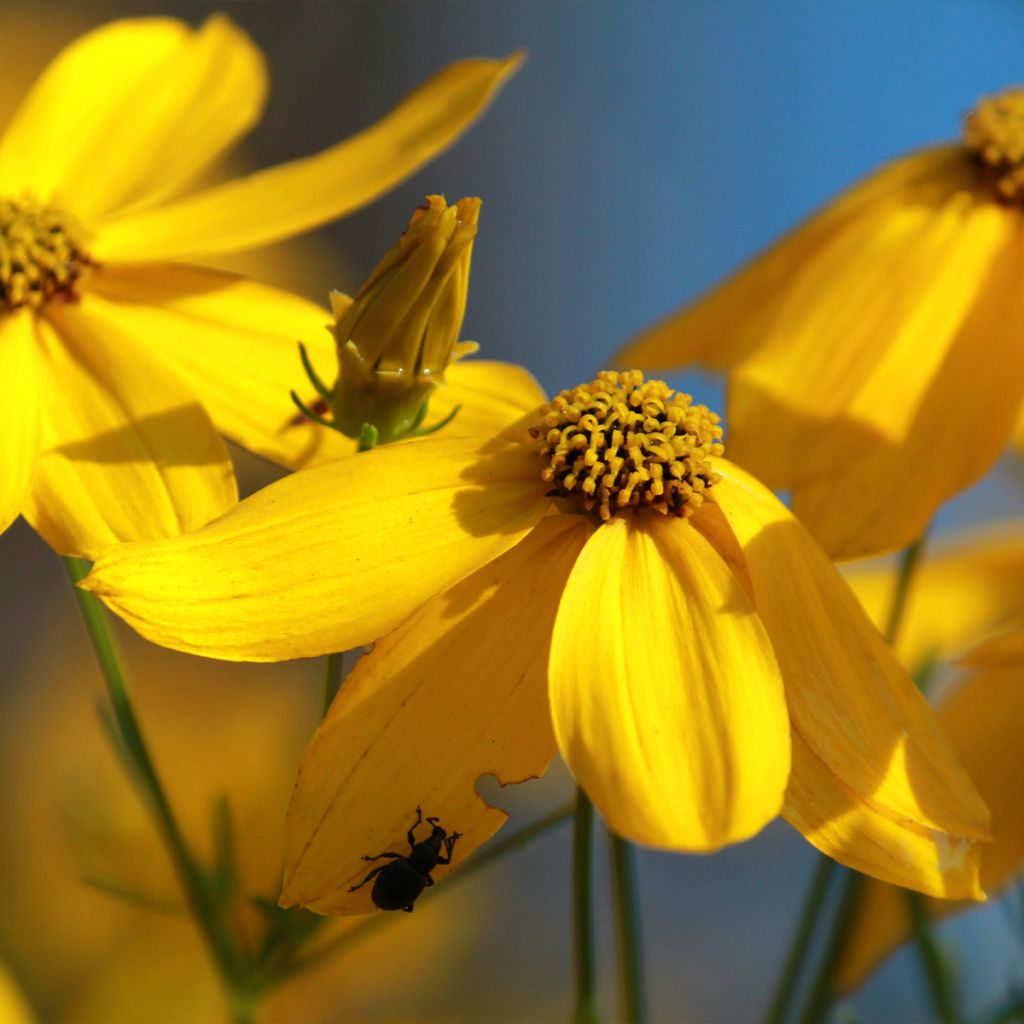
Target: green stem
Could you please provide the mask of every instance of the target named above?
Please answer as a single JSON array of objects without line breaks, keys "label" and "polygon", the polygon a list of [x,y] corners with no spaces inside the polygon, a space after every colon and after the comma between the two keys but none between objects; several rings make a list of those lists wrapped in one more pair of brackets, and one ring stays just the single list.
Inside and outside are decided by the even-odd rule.
[{"label": "green stem", "polygon": [[928,531],[926,530],[919,538],[905,549],[901,556],[887,623],[884,635],[888,643],[894,648],[898,639],[906,608],[911,582],[922,557]]},{"label": "green stem", "polygon": [[[235,943],[203,874],[197,865],[186,843],[159,778],[134,712],[127,682],[122,670],[114,636],[102,604],[90,593],[74,585],[74,592],[104,680],[124,752],[135,771],[137,781],[153,813],[156,824],[170,853],[182,883],[188,902],[222,977],[232,1008],[238,1010],[242,1004],[251,1005],[254,999],[244,982],[244,970]],[[62,559],[72,584],[76,584],[88,575],[90,564],[84,560],[68,557]],[[244,1024],[245,1017],[239,1017],[240,1024]]]},{"label": "green stem", "polygon": [[344,661],[344,653],[334,653],[327,656],[326,663],[322,717],[326,716],[335,697],[341,686]]},{"label": "green stem", "polygon": [[905,895],[913,927],[915,942],[934,1008],[943,1024],[959,1024],[960,1018],[953,989],[942,954],[936,942],[927,914],[923,897],[917,892],[906,890]]},{"label": "green stem", "polygon": [[[429,890],[421,899],[436,899],[472,877],[506,855],[525,845],[571,817],[575,808],[575,800],[557,808],[530,825],[495,843],[476,855],[456,872],[446,877],[443,883]],[[384,913],[378,913],[350,929],[343,934],[327,940],[294,960],[277,978],[292,977],[314,968],[327,959],[367,939],[389,924],[396,921],[400,915]]]},{"label": "green stem", "polygon": [[804,1010],[800,1018],[801,1024],[816,1024],[825,1019],[833,998],[833,981],[834,973],[844,951],[848,933],[854,919],[865,876],[845,868],[843,876],[838,904],[827,943],[813,980]]},{"label": "green stem", "polygon": [[620,1012],[622,1020],[631,1024],[641,1024],[648,1020],[646,992],[644,981],[642,935],[636,877],[635,852],[632,844],[613,833],[609,833],[610,855],[618,955]]},{"label": "green stem", "polygon": [[782,1024],[795,993],[800,972],[810,947],[811,940],[827,894],[830,882],[838,867],[831,858],[820,856],[811,886],[803,906],[798,924],[791,944],[771,1003],[764,1019],[764,1024]]},{"label": "green stem", "polygon": [[596,972],[593,915],[593,848],[594,814],[592,804],[582,788],[578,788],[574,822],[573,874],[574,926],[574,956],[576,991],[576,1000],[573,1018],[574,1024],[596,1024]]}]

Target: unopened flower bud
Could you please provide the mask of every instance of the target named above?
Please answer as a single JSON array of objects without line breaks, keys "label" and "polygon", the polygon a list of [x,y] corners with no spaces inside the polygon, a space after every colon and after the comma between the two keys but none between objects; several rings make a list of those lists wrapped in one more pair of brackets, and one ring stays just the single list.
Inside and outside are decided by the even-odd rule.
[{"label": "unopened flower bud", "polygon": [[404,234],[379,263],[352,302],[347,304],[344,295],[331,294],[340,372],[331,401],[334,425],[349,437],[360,437],[366,425],[374,427],[379,444],[409,435],[421,422],[432,390],[443,381],[446,368],[458,358],[476,350],[476,343],[459,341],[468,288],[471,255],[481,203],[478,198],[466,198],[449,207],[442,196],[431,196],[415,211]]}]

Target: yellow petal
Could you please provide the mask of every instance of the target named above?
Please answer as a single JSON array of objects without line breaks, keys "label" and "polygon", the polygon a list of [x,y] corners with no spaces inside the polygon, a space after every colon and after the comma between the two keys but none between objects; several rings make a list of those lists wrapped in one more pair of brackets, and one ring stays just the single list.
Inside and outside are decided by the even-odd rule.
[{"label": "yellow petal", "polygon": [[[244,447],[289,468],[312,465],[354,453],[356,443],[336,432],[299,420],[288,394],[293,389],[310,404],[317,397],[302,368],[297,343],[301,339],[323,381],[330,387],[337,374],[335,343],[326,326],[332,317],[324,309],[288,293],[226,273],[182,265],[162,265],[102,268],[90,280],[90,288],[129,312],[142,338],[164,358],[204,405],[220,431]],[[544,394],[528,371],[512,364],[463,360],[448,369],[446,379],[431,398],[427,425],[440,421],[458,404],[462,409],[444,430],[445,435],[489,437],[546,400]]]},{"label": "yellow petal", "polygon": [[297,342],[302,339],[318,372],[329,387],[338,372],[334,341],[326,328],[331,316],[321,307],[283,291],[219,271],[181,265],[162,265],[103,268],[89,281],[92,290],[114,302],[124,317],[130,315],[142,339],[167,362],[200,400],[221,432],[255,453],[290,467],[353,453],[355,444],[337,433],[297,420],[297,411],[289,396],[290,389],[312,402],[317,398],[302,367]]},{"label": "yellow petal", "polygon": [[326,654],[374,641],[396,627],[422,603],[513,546],[529,532],[546,508],[534,452],[526,445],[506,445],[496,452],[482,451],[479,440],[438,437],[393,444],[292,475],[251,496],[205,530],[164,543],[122,546],[98,561],[87,584],[142,635],[164,646],[226,660],[272,661]]},{"label": "yellow petal", "polygon": [[[993,668],[980,671],[951,695],[938,712],[955,748],[991,808],[994,843],[982,852],[981,883],[990,895],[996,894],[1017,876],[1024,861],[1024,815],[1021,808],[1021,794],[1024,790],[1024,749],[1020,742],[1020,723],[1024,718],[1024,689],[1020,670],[1023,658],[1012,667]],[[885,956],[908,938],[910,931],[904,894],[887,886],[873,884],[863,893],[862,903],[836,976],[844,991],[856,987]],[[939,918],[962,910],[973,904],[930,900],[927,905],[928,916]]]},{"label": "yellow petal", "polygon": [[0,380],[4,381],[5,395],[0,408],[0,533],[20,514],[30,486],[39,446],[38,397],[35,349],[37,342],[32,318],[26,310],[15,314],[0,315]]},{"label": "yellow petal", "polygon": [[[917,568],[908,590],[897,648],[903,664],[914,670],[928,660],[944,661],[961,654],[982,639],[1020,621],[1024,603],[1024,522],[1009,521],[959,533],[933,551],[929,545],[926,559]],[[876,625],[884,628],[894,593],[895,575],[892,563],[843,567],[845,578]]]},{"label": "yellow petal", "polygon": [[238,498],[228,453],[202,408],[160,361],[144,353],[128,322],[110,317],[106,302],[87,294],[79,305],[52,306],[51,323],[41,321],[39,354],[42,448],[24,515],[57,552],[93,558],[110,545],[130,540],[172,536],[198,528],[230,508]]},{"label": "yellow petal", "polygon": [[930,829],[893,815],[844,784],[812,750],[800,734],[793,733],[793,769],[783,813],[786,819],[822,852],[843,865],[891,883],[949,899],[984,899],[979,882],[979,861],[983,855],[980,842]]},{"label": "yellow petal", "polygon": [[942,175],[951,164],[962,162],[958,148],[945,147],[918,152],[890,164],[852,188],[695,303],[675,312],[628,344],[616,358],[616,366],[646,368],[674,368],[696,363],[711,369],[722,369],[735,365],[759,347],[775,331],[780,309],[786,303],[787,289],[817,250],[833,240],[870,201],[882,200],[934,175]]},{"label": "yellow petal", "polygon": [[418,88],[376,125],[316,155],[268,169],[150,211],[106,222],[93,250],[100,261],[135,262],[186,258],[253,247],[291,236],[350,212],[380,196],[454,142],[482,112],[502,84],[522,62],[521,53],[501,60],[464,60],[448,66]]},{"label": "yellow petal", "polygon": [[1024,631],[1015,630],[992,638],[977,645],[961,660],[961,664],[973,667],[990,668],[1024,665]]},{"label": "yellow petal", "polygon": [[678,850],[711,850],[753,835],[779,812],[789,772],[788,724],[782,683],[767,636],[743,590],[706,540],[686,522],[652,513],[616,517],[600,527],[589,540],[567,584],[555,627],[550,667],[552,713],[560,749],[574,775],[615,832],[637,843]]},{"label": "yellow petal", "polygon": [[30,1024],[35,1019],[30,1010],[29,1006],[13,976],[4,964],[0,962],[0,1020],[5,1024]]},{"label": "yellow petal", "polygon": [[[492,774],[504,785],[541,775],[555,753],[547,696],[547,660],[553,623],[564,584],[587,535],[586,523],[576,516],[553,516],[543,520],[522,543],[425,605],[362,659],[347,680],[308,750],[288,813],[286,865],[282,902],[307,906],[322,913],[365,913],[373,910],[370,884],[349,895],[347,888],[361,881],[372,867],[360,858],[383,850],[408,851],[404,833],[414,821],[417,804],[449,830],[461,833],[454,856],[460,863],[503,824],[507,814],[483,801],[474,787],[479,777]],[[439,867],[435,880],[451,869]]]},{"label": "yellow petal", "polygon": [[[987,837],[987,810],[949,746],[924,698],[870,621],[845,582],[799,521],[759,482],[726,460],[717,460],[716,467],[725,478],[712,490],[708,516],[721,509],[741,546],[753,589],[755,606],[770,635],[783,674],[791,721],[813,752],[841,782],[891,816],[955,836],[983,839]],[[693,520],[699,527],[704,509]]]},{"label": "yellow petal", "polygon": [[0,193],[17,196],[26,190],[43,199],[55,197],[91,226],[103,215],[113,210],[152,204],[175,193],[254,124],[262,111],[267,85],[262,56],[245,34],[223,16],[213,16],[196,32],[183,23],[162,17],[115,21],[80,38],[55,59],[30,93],[0,143]]},{"label": "yellow petal", "polygon": [[[826,474],[793,487],[793,508],[834,558],[848,558],[904,547],[921,534],[940,504],[985,474],[1009,441],[1024,391],[1024,361],[1019,359],[1019,324],[1024,316],[1024,297],[1016,286],[1024,272],[1024,225],[1000,208],[992,209],[1004,231],[1003,243],[981,290],[937,372],[900,435],[865,451],[851,449]],[[970,444],[963,444],[966,425],[970,425]],[[910,356],[904,365],[908,374],[914,371]]]}]

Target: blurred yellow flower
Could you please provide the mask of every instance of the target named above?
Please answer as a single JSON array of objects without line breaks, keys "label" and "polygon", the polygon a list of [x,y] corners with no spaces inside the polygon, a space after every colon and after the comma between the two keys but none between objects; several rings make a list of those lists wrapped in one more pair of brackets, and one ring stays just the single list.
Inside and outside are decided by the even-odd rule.
[{"label": "blurred yellow flower", "polygon": [[905,156],[859,184],[691,307],[674,314],[627,345],[619,357],[624,365],[667,367],[695,363],[729,372],[730,451],[772,488],[792,490],[794,511],[834,557],[843,558],[896,549],[919,536],[940,504],[985,474],[1009,440],[1024,396],[1024,360],[1019,357],[1024,320],[1024,212],[1024,90],[983,99],[966,120],[963,144],[942,146]]},{"label": "blurred yellow flower", "polygon": [[[1024,760],[1019,743],[1019,724],[1024,718],[1024,632],[1020,631],[1024,614],[1024,522],[1012,521],[963,532],[928,557],[915,573],[908,594],[898,650],[904,663],[914,671],[931,662],[940,666],[974,648],[963,662],[958,684],[939,703],[937,713],[955,749],[991,809],[993,844],[982,852],[981,883],[990,895],[999,892],[1017,875],[1024,860],[1024,822],[1019,795],[1024,791]],[[836,979],[844,991],[854,988],[891,952],[910,937],[911,929],[905,894],[888,885],[872,883],[867,886]],[[875,622],[882,622],[893,582],[891,569],[877,566],[848,567],[845,576]],[[926,910],[937,919],[974,905],[930,900]]]},{"label": "blurred yellow flower", "polygon": [[296,474],[247,500],[210,526],[187,537],[121,546],[100,559],[86,584],[134,627],[158,643],[211,657],[258,660],[306,657],[378,641],[346,683],[308,752],[291,807],[284,901],[335,914],[372,910],[368,891],[345,892],[367,872],[361,856],[399,843],[417,804],[463,834],[455,853],[459,861],[498,830],[506,816],[480,799],[474,782],[487,773],[508,784],[541,775],[558,749],[614,830],[633,841],[675,850],[709,850],[749,837],[781,811],[811,842],[841,862],[936,895],[975,897],[978,842],[987,839],[987,812],[941,735],[925,702],[822,551],[771,492],[721,456],[716,415],[635,372],[607,373],[542,407],[544,393],[509,379],[524,416],[497,434],[400,442]]},{"label": "blurred yellow flower", "polygon": [[287,390],[303,380],[293,343],[308,337],[314,360],[329,366],[333,355],[322,309],[297,297],[218,271],[175,262],[256,247],[305,230],[366,204],[437,154],[471,123],[521,59],[463,61],[450,66],[420,87],[378,124],[320,154],[185,195],[196,179],[256,122],[268,87],[262,55],[224,16],[213,16],[197,31],[169,17],[122,20],[93,31],[64,50],[46,70],[0,137],[0,370],[8,390],[0,415],[0,530],[22,512],[57,551],[91,557],[113,542],[192,530],[224,511],[236,500],[234,477],[219,431],[255,451],[289,465],[306,459],[319,442],[308,424],[286,430],[290,417]]},{"label": "blurred yellow flower", "polygon": [[[0,960],[12,967],[40,1021],[146,1021],[155,1024],[187,1024],[227,1020],[222,987],[203,942],[182,901],[172,865],[145,807],[96,723],[95,696],[101,685],[89,663],[86,650],[64,645],[60,651],[42,652],[0,697],[0,765],[5,777],[19,782],[0,790],[0,817],[6,838],[0,849],[0,869],[7,883],[4,914],[0,916]],[[206,864],[214,858],[212,811],[221,796],[228,799],[235,828],[239,889],[234,905],[250,944],[258,941],[263,920],[246,901],[252,893],[274,900],[283,859],[283,820],[294,774],[320,710],[320,676],[312,664],[243,668],[181,657],[134,642],[127,652],[145,682],[136,693],[152,747],[183,829]],[[402,928],[389,928],[284,985],[265,999],[260,1018],[272,1021],[363,1019],[390,1020],[389,1008],[403,1005],[400,991],[414,992],[427,977],[454,980],[480,937],[486,917],[454,893],[443,900],[425,902]],[[352,922],[326,922],[313,942],[338,938]],[[4,1023],[4,975],[0,970],[0,1020]]]}]

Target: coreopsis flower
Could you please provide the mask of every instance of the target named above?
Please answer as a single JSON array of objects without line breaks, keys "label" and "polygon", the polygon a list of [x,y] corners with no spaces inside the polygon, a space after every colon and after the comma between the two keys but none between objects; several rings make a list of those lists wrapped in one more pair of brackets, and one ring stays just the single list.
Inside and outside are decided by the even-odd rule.
[{"label": "coreopsis flower", "polygon": [[983,476],[1007,444],[1024,394],[1024,364],[1018,344],[1024,324],[1022,210],[1024,199],[1024,90],[985,98],[966,119],[962,141],[909,154],[862,181],[706,296],[635,338],[620,354],[624,366],[673,367],[693,363],[728,371],[729,450],[771,488],[792,490],[794,510],[833,557],[844,558],[896,549],[920,536],[939,504]]},{"label": "coreopsis flower", "polygon": [[213,524],[189,536],[120,546],[99,559],[86,585],[144,635],[160,644],[211,657],[259,661],[306,657],[377,642],[349,678],[308,750],[290,809],[284,900],[332,914],[372,910],[368,890],[346,891],[367,873],[362,855],[396,848],[418,806],[461,834],[454,858],[459,861],[494,833],[507,816],[479,798],[475,780],[488,773],[507,784],[539,776],[558,750],[614,830],[637,843],[674,850],[707,851],[750,837],[781,812],[817,846],[845,864],[936,895],[977,898],[977,845],[987,837],[986,812],[922,698],[829,561],[790,512],[758,481],[723,458],[717,415],[635,372],[603,374],[545,404],[539,388],[524,394],[524,416],[491,436],[437,436],[387,446],[300,472],[249,498]]},{"label": "coreopsis flower", "polygon": [[261,53],[229,20],[215,15],[196,30],[168,17],[118,21],[83,36],[59,55],[30,92],[0,138],[0,370],[7,392],[0,414],[0,530],[22,512],[56,550],[90,557],[114,542],[194,530],[237,500],[233,472],[219,432],[287,466],[301,463],[319,446],[320,427],[292,421],[288,390],[304,381],[294,342],[307,337],[312,361],[329,366],[334,357],[322,309],[294,296],[228,274],[182,263],[281,240],[357,208],[381,194],[447,146],[472,122],[517,64],[518,58],[456,62],[425,83],[378,124],[316,155],[192,193],[189,187],[259,118],[268,85]]},{"label": "coreopsis flower", "polygon": [[[914,669],[926,662],[940,663],[959,657],[959,680],[939,698],[937,713],[951,742],[991,810],[993,843],[983,851],[980,868],[981,883],[990,896],[997,894],[1018,879],[1024,860],[1024,812],[1020,803],[1024,785],[1024,753],[1021,748],[1019,726],[1024,717],[1024,634],[1021,630],[1024,583],[1024,531],[1019,523],[1006,525],[993,537],[986,533],[967,537],[930,560],[916,572],[908,600],[905,622],[906,643],[900,646],[905,663]],[[871,882],[864,888],[851,931],[837,969],[836,981],[843,992],[856,988],[885,957],[911,937],[913,930],[905,893],[883,883]],[[885,583],[882,572],[860,570],[847,574],[855,591],[870,610]],[[976,905],[961,901],[928,901],[924,909],[931,918],[939,919]],[[962,653],[976,643],[968,655]]]}]

